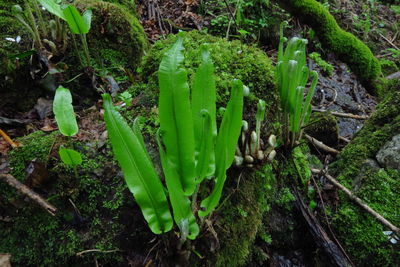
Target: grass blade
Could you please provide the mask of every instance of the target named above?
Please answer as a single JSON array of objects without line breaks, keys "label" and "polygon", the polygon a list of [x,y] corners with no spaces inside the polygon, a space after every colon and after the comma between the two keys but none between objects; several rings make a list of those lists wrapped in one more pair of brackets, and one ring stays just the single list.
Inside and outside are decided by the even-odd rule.
[{"label": "grass blade", "polygon": [[111,143],[116,157],[124,174],[125,180],[129,189],[133,194],[151,230],[156,234],[169,231],[172,227],[173,223],[166,197],[164,193],[164,189],[147,152],[144,148],[139,139],[119,113],[114,108],[109,94],[103,94],[105,114],[104,116]]}]

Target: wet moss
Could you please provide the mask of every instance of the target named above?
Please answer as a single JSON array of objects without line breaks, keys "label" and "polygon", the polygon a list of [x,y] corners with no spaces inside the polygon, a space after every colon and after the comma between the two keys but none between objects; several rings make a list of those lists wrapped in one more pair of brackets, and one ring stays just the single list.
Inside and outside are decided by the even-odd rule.
[{"label": "wet moss", "polygon": [[135,69],[139,63],[144,51],[147,47],[147,40],[142,26],[139,21],[129,8],[123,4],[131,1],[117,1],[122,4],[92,0],[77,0],[75,3],[80,10],[91,9],[93,12],[91,27],[88,37],[88,43],[91,53],[95,54],[94,58],[99,60],[98,64],[109,67],[115,64],[126,66]]},{"label": "wet moss", "polygon": [[[200,52],[200,46],[205,43],[209,44],[210,51],[215,67],[217,94],[217,106],[225,106],[229,98],[231,83],[233,79],[240,79],[244,84],[248,86],[256,101],[259,96],[271,105],[267,108],[274,109],[276,101],[274,74],[274,69],[268,57],[259,49],[251,46],[245,45],[238,41],[228,41],[224,39],[212,36],[196,31],[186,32],[184,44],[185,48],[185,55],[184,68],[188,70],[188,76],[190,81],[192,81],[194,73],[201,61]],[[163,55],[176,40],[177,35],[170,35],[167,39],[156,42],[143,59],[140,69],[143,82],[147,83],[147,91],[156,95],[158,91],[158,86],[157,71]]]},{"label": "wet moss", "polygon": [[[62,137],[55,139],[57,133],[48,134],[41,132],[36,132],[22,139],[24,146],[12,152],[10,158],[12,173],[19,179],[23,179],[25,161],[36,157],[46,162],[52,182],[50,187],[36,189],[44,197],[57,208],[57,215],[53,217],[34,203],[28,202],[23,202],[19,194],[12,192],[6,200],[8,204],[19,203],[17,207],[18,212],[9,223],[0,221],[0,251],[12,254],[12,263],[17,266],[87,266],[93,263],[93,253],[88,253],[79,258],[76,253],[89,249],[108,250],[116,250],[111,253],[96,253],[95,257],[100,264],[121,263],[124,259],[121,251],[130,250],[145,251],[143,244],[148,242],[153,236],[147,229],[138,209],[122,177],[115,168],[116,163],[107,149],[94,150],[89,146],[74,142],[73,147],[83,155],[83,163],[78,168],[78,178],[71,169],[59,161],[57,153]],[[2,184],[0,188],[1,192],[9,190]],[[140,243],[135,244],[132,240]],[[129,218],[125,217],[129,213]]]},{"label": "wet moss", "polygon": [[381,68],[379,63],[369,48],[365,44],[350,33],[345,31],[339,27],[335,19],[322,4],[314,0],[280,0],[280,2],[284,8],[294,15],[298,17],[305,23],[311,26],[316,32],[323,45],[334,53],[344,62],[348,64],[350,68],[358,77],[363,83],[373,91],[375,89],[371,87],[371,82],[373,81],[381,75]]},{"label": "wet moss", "polygon": [[312,114],[310,119],[309,126],[306,127],[305,130],[306,133],[320,141],[329,146],[336,146],[338,143],[339,130],[338,123],[336,117],[327,112],[318,112]]},{"label": "wet moss", "polygon": [[[334,216],[333,226],[338,233],[338,237],[345,246],[356,265],[389,266],[395,266],[399,264],[400,258],[398,247],[389,243],[388,239],[383,233],[386,229],[370,215],[366,213],[340,192],[340,204],[337,212]],[[390,94],[377,106],[377,110],[365,124],[352,141],[341,153],[338,160],[330,166],[339,181],[348,188],[354,190],[353,185],[366,159],[375,158],[376,153],[387,141],[400,132],[400,91],[391,90]],[[400,210],[399,187],[399,173],[389,170],[378,169],[368,169],[363,176],[361,184],[355,193],[375,210],[396,225],[400,224],[399,214]]]},{"label": "wet moss", "polygon": [[220,206],[216,215],[217,219],[214,228],[216,230],[219,241],[219,248],[214,253],[210,253],[208,248],[204,251],[199,251],[205,255],[203,262],[202,260],[200,266],[233,266],[242,266],[250,260],[255,248],[254,243],[259,232],[262,228],[264,214],[270,209],[270,198],[274,189],[275,180],[275,176],[271,165],[265,165],[262,169],[257,171],[246,174],[244,172],[240,180],[231,181],[226,190],[221,202],[226,198],[225,203]]}]

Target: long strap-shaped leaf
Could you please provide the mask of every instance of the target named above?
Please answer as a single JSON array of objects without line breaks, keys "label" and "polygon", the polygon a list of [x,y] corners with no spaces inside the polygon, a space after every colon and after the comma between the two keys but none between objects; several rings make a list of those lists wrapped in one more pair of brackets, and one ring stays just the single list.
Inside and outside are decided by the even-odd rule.
[{"label": "long strap-shaped leaf", "polygon": [[105,120],[114,153],[122,169],[127,184],[129,189],[133,194],[150,228],[154,233],[158,234],[169,231],[172,227],[173,223],[162,184],[147,153],[139,139],[118,112],[114,108],[109,94],[103,94],[105,114]]},{"label": "long strap-shaped leaf", "polygon": [[72,104],[72,97],[69,89],[59,86],[56,91],[53,103],[53,110],[57,124],[61,133],[66,136],[72,136],[78,133],[78,127],[74,111]]},{"label": "long strap-shaped leaf", "polygon": [[222,190],[226,177],[226,171],[230,166],[232,164],[238,139],[239,137],[242,124],[243,106],[243,84],[239,79],[232,82],[232,89],[231,96],[224,114],[217,138],[215,154],[216,152],[216,184],[213,191],[210,196],[205,199],[201,202],[201,206],[204,210],[199,211],[199,215],[203,217],[209,214],[218,204],[221,197]]},{"label": "long strap-shaped leaf", "polygon": [[60,4],[57,3],[56,0],[38,0],[43,7],[47,9],[46,10],[58,17],[64,20],[66,20],[62,9]]},{"label": "long strap-shaped leaf", "polygon": [[71,5],[68,5],[63,11],[64,17],[66,20],[73,34],[86,34],[89,32],[90,24],[89,26],[83,17],[82,17],[76,7]]},{"label": "long strap-shaped leaf", "polygon": [[207,176],[214,174],[215,170],[215,154],[214,150],[215,140],[217,134],[216,119],[216,90],[214,74],[214,66],[207,46],[203,45],[201,50],[202,62],[196,72],[192,89],[192,109],[195,141],[196,169],[198,179],[196,183],[199,183]]},{"label": "long strap-shaped leaf", "polygon": [[177,169],[184,193],[191,196],[195,189],[195,148],[192,114],[190,103],[190,93],[187,81],[187,72],[183,69],[180,66],[184,58],[183,53],[183,39],[180,35],[177,41],[172,47],[164,56],[160,64],[158,74],[160,91],[159,102],[159,110],[160,128],[163,133],[163,140],[165,144],[167,156],[171,162]]},{"label": "long strap-shaped leaf", "polygon": [[157,140],[159,148],[160,157],[163,170],[167,187],[169,193],[169,197],[173,210],[174,219],[176,223],[180,229],[183,236],[187,237],[192,240],[196,238],[199,232],[199,227],[196,222],[196,219],[193,214],[191,208],[191,203],[188,197],[184,195],[177,171],[173,164],[169,160],[162,143],[160,134],[158,131],[157,136]]}]

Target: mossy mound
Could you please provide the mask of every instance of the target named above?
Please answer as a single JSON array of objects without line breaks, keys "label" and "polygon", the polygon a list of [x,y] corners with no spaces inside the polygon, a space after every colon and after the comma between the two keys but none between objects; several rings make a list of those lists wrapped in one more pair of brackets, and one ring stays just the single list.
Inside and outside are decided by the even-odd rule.
[{"label": "mossy mound", "polygon": [[318,112],[316,113],[312,113],[309,124],[310,125],[305,128],[305,132],[320,141],[329,146],[336,146],[338,143],[339,130],[338,123],[336,117],[327,112],[326,113]]},{"label": "mossy mound", "polygon": [[[235,79],[240,79],[244,84],[250,88],[250,91],[253,96],[252,100],[259,98],[266,100],[267,104],[267,109],[272,110],[276,109],[276,97],[274,79],[274,69],[268,57],[260,50],[254,47],[245,45],[238,41],[228,41],[225,39],[211,36],[197,31],[186,32],[184,43],[185,51],[185,59],[183,67],[188,71],[190,82],[201,60],[200,53],[200,46],[205,43],[209,43],[210,52],[215,66],[215,70],[217,91],[217,107],[225,106],[228,101],[231,88],[231,82]],[[141,67],[142,76],[146,86],[146,91],[151,92],[156,96],[158,93],[158,83],[157,72],[161,59],[164,54],[177,39],[177,35],[170,35],[167,39],[156,42],[144,58]],[[132,88],[133,92],[136,89]]]},{"label": "mossy mound", "polygon": [[[135,69],[139,63],[144,52],[147,46],[147,40],[142,26],[137,18],[133,15],[132,10],[121,4],[106,2],[95,0],[78,0],[74,2],[78,8],[82,10],[91,9],[93,12],[91,27],[88,37],[88,46],[96,61],[100,61],[103,64],[110,67],[125,66]],[[120,2],[127,2],[125,1],[117,1]]]},{"label": "mossy mound", "polygon": [[[124,182],[108,149],[93,150],[90,146],[75,143],[74,148],[83,154],[83,164],[78,167],[78,178],[74,175],[73,171],[61,163],[57,156],[58,146],[66,141],[57,133],[48,134],[39,131],[25,137],[20,140],[24,146],[14,151],[10,154],[12,173],[17,179],[24,181],[25,173],[25,164],[34,158],[46,163],[50,174],[49,181],[50,185],[41,186],[34,189],[38,192],[57,208],[57,215],[53,217],[34,203],[23,201],[24,197],[17,193],[4,183],[0,183],[1,203],[8,206],[14,203],[14,208],[10,209],[12,221],[8,222],[0,221],[0,252],[12,254],[12,264],[16,266],[87,266],[93,264],[93,256],[102,264],[121,264],[125,259],[126,253],[122,251],[135,251],[138,257],[144,259],[145,244],[155,237],[147,229],[140,212]],[[77,252],[94,249],[96,250],[77,257]],[[107,254],[95,251],[112,251]]]},{"label": "mossy mound", "polygon": [[[344,62],[348,64],[350,68],[367,87],[371,87],[371,82],[372,82],[381,75],[381,69],[378,61],[367,46],[353,35],[341,29],[334,18],[322,4],[314,0],[280,0],[280,2],[285,9],[305,23],[311,26],[316,32],[323,45],[334,53]],[[372,90],[375,88],[369,88]]]},{"label": "mossy mound", "polygon": [[[1,30],[0,35],[0,75],[4,75],[10,72],[15,69],[16,66],[14,61],[9,59],[9,55],[18,54],[26,49],[29,42],[25,41],[30,38],[25,29],[12,14],[11,9],[13,5],[18,4],[22,5],[23,1],[20,0],[14,1],[5,0],[0,2],[0,26]],[[4,38],[16,38],[17,35],[21,36],[21,43],[10,42]]]},{"label": "mossy mound", "polygon": [[[353,189],[354,193],[362,199],[375,210],[385,217],[395,225],[400,225],[400,196],[399,179],[400,175],[397,171],[365,167],[366,160],[373,159],[380,148],[395,135],[400,133],[400,90],[391,87],[391,93],[377,107],[375,112],[348,146],[343,150],[338,160],[330,166],[339,181],[349,189]],[[340,204],[334,218],[333,225],[338,234],[338,238],[344,245],[346,250],[358,266],[368,265],[375,266],[398,266],[400,261],[400,255],[398,245],[391,244],[388,238],[382,232],[388,230],[372,217],[347,198],[344,194],[340,193]],[[358,177],[364,165],[363,177]],[[361,185],[354,186],[358,180],[362,180]]]}]

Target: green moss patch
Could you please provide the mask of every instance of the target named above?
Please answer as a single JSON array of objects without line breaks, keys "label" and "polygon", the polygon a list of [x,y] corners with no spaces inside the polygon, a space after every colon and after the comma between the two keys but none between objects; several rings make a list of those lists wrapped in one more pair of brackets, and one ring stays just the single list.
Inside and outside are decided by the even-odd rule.
[{"label": "green moss patch", "polygon": [[[119,66],[127,66],[133,69],[138,65],[147,45],[147,41],[143,28],[138,20],[132,12],[132,9],[122,4],[91,0],[79,0],[74,2],[81,10],[90,9],[93,11],[92,26],[88,35],[88,43],[91,53],[94,54],[94,58],[102,61],[104,65],[113,67],[116,63]],[[120,2],[128,2],[126,1],[117,1]]]},{"label": "green moss patch", "polygon": [[[393,91],[377,107],[375,112],[352,141],[342,152],[338,160],[330,166],[332,171],[333,169],[338,180],[349,189],[355,189],[354,182],[361,180],[361,186],[354,192],[358,196],[379,213],[380,213],[395,225],[400,225],[400,215],[399,173],[394,171],[372,168],[366,170],[362,176],[362,178],[358,177],[367,159],[374,159],[377,152],[387,141],[400,132],[400,91]],[[344,194],[340,193],[340,204],[337,212],[334,216],[333,227],[339,233],[338,237],[354,261],[358,266],[368,265],[375,266],[395,266],[399,264],[400,258],[398,245],[391,244],[383,232],[387,230],[375,219],[347,198]]]}]

